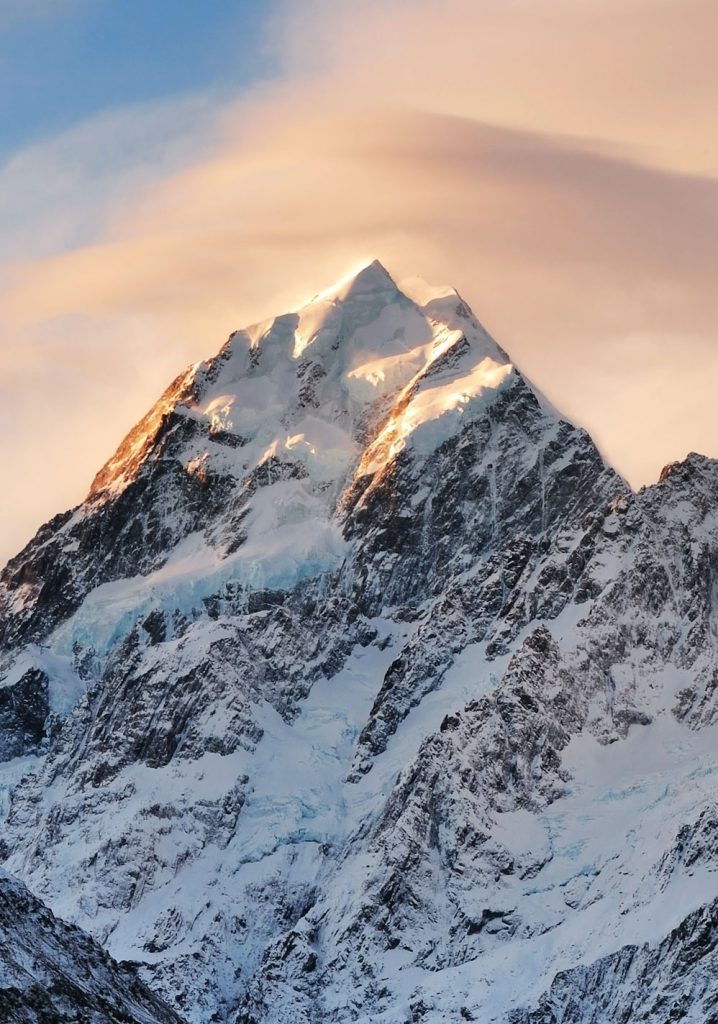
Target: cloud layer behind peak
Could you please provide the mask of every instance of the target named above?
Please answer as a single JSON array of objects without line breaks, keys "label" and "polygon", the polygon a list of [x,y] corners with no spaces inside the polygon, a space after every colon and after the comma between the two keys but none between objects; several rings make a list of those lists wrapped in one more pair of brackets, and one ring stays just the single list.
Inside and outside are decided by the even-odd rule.
[{"label": "cloud layer behind peak", "polygon": [[[22,499],[3,508],[11,552],[40,518],[80,499],[96,467],[184,363],[215,351],[231,329],[294,306],[363,259],[378,256],[398,278],[414,275],[455,285],[516,361],[566,414],[589,427],[609,458],[636,484],[655,478],[661,465],[693,448],[718,455],[710,400],[718,377],[715,282],[718,265],[718,157],[709,131],[709,93],[718,83],[705,39],[714,26],[714,6],[696,0],[613,2],[468,3],[464,0],[370,3],[361,7],[321,3],[286,9],[274,32],[285,75],[228,102],[189,100],[179,128],[170,104],[156,116],[164,160],[142,162],[147,141],[134,119],[115,112],[114,146],[129,141],[116,170],[104,163],[102,188],[91,188],[104,124],[98,123],[69,159],[61,139],[52,144],[62,203],[49,195],[35,218],[28,204],[23,237],[6,256],[0,297],[2,382],[3,477],[17,480]],[[28,170],[12,187],[17,197],[31,193],[39,155],[16,155]],[[695,45],[691,73],[677,96],[671,76],[683,67],[691,40]]]}]

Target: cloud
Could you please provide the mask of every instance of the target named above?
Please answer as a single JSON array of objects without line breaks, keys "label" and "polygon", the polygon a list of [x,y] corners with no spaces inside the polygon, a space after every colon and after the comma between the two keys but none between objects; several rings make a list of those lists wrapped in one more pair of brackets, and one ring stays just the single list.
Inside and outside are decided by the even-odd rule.
[{"label": "cloud", "polygon": [[204,160],[216,139],[216,98],[210,93],[125,107],[91,118],[55,137],[31,145],[10,155],[0,166],[0,263],[36,259],[91,243],[103,233],[112,214],[133,204],[149,186],[191,165],[200,153]]},{"label": "cloud", "polygon": [[[306,32],[284,22],[285,78],[195,119],[178,145],[178,158],[133,186],[134,159],[104,164],[102,186],[92,193],[93,142],[72,171],[70,226],[44,235],[40,221],[24,248],[33,258],[6,262],[0,304],[0,428],[12,442],[3,448],[3,479],[18,482],[4,516],[11,544],[28,532],[28,522],[74,502],[111,449],[184,363],[215,352],[231,329],[293,306],[364,258],[380,257],[398,277],[414,274],[455,284],[514,358],[567,414],[590,428],[609,457],[636,483],[655,478],[661,465],[694,447],[718,455],[710,399],[718,374],[714,329],[718,305],[713,286],[718,268],[718,183],[699,161],[680,156],[641,121],[632,129],[614,101],[595,96],[573,51],[579,32],[597,31],[598,5],[589,0],[576,4],[417,2],[304,8]],[[677,4],[637,0],[621,7],[634,61],[641,55],[634,27],[659,16],[673,26]],[[527,52],[521,25],[534,33],[539,56],[515,78],[516,97],[509,95],[511,60]],[[585,108],[598,111],[597,135],[574,129],[581,98]],[[552,46],[562,69],[541,93],[539,81]],[[657,55],[648,43],[644,60],[630,74],[650,80]],[[578,94],[562,108],[554,90],[574,77]],[[81,226],[82,244],[68,248],[73,223]],[[505,124],[486,116],[490,98]],[[614,34],[596,46],[610,53]],[[535,7],[543,9],[547,23],[535,21]],[[512,35],[503,11],[513,10]],[[665,123],[681,109],[676,100]]]},{"label": "cloud", "polygon": [[330,75],[334,81],[352,82],[363,97],[515,127],[611,145],[636,160],[658,162],[677,169],[715,173],[718,166],[718,148],[714,128],[718,65],[712,56],[718,31],[718,5],[708,0],[364,0],[359,14],[352,0],[308,0],[300,6],[291,3],[278,26],[280,49],[289,71],[296,76]]}]

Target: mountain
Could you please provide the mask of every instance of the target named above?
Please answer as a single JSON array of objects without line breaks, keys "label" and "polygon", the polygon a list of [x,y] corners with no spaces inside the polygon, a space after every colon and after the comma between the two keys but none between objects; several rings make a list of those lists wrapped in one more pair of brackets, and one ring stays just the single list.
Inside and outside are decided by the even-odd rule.
[{"label": "mountain", "polygon": [[717,997],[709,940],[718,892],[715,789],[717,651],[718,464],[695,454],[666,469],[658,483],[635,494],[604,461],[588,435],[562,418],[491,339],[457,292],[412,281],[398,286],[376,261],[296,311],[232,334],[217,356],[181,374],[98,474],[83,505],[49,522],[4,571],[0,582],[0,790],[5,818],[0,851],[5,867],[62,917],[85,930],[116,959],[136,962],[145,982],[189,1021],[271,1024],[468,1020],[517,1022],[639,1019],[664,1024],[666,1008],[703,1021]]}]

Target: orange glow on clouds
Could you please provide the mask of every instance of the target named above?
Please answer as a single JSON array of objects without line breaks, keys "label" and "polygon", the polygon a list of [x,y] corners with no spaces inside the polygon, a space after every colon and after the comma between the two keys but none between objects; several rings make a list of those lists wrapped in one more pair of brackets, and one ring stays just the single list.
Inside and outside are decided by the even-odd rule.
[{"label": "orange glow on clouds", "polygon": [[[693,449],[718,455],[713,407],[717,377],[718,139],[713,126],[718,70],[712,54],[718,11],[712,0],[518,0],[510,5],[493,0],[370,0],[359,7],[344,2],[288,4],[286,20],[277,24],[277,45],[285,57],[285,77],[216,112],[214,130],[198,141],[194,167],[176,174],[166,167],[140,190],[109,189],[91,238],[73,250],[54,249],[47,209],[25,228],[39,258],[8,259],[0,268],[0,409],[2,453],[4,553],[9,556],[43,519],[82,498],[93,473],[184,364],[216,352],[231,330],[296,307],[367,258],[379,257],[398,279],[410,274],[455,285],[500,343],[558,407],[591,430],[608,456],[635,484],[655,479],[661,466]],[[63,217],[88,213],[81,145],[73,149],[74,184],[63,191]],[[392,371],[380,361],[355,372],[367,383]]]}]

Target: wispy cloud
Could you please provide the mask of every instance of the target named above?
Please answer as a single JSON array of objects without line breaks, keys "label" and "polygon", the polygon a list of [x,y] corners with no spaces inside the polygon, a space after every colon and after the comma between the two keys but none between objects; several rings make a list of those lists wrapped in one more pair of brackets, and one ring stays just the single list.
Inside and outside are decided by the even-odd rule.
[{"label": "wispy cloud", "polygon": [[[94,125],[88,147],[53,149],[53,180],[69,175],[64,204],[50,196],[40,218],[29,211],[43,160],[28,157],[7,194],[23,196],[27,237],[12,248],[33,258],[6,262],[0,305],[0,427],[12,441],[4,450],[3,478],[18,480],[24,499],[3,511],[12,542],[26,532],[29,507],[38,518],[78,499],[97,465],[183,362],[214,352],[230,329],[295,304],[366,256],[380,256],[398,276],[415,274],[456,284],[506,348],[558,405],[592,429],[608,454],[635,482],[654,478],[661,464],[695,447],[718,454],[709,394],[718,375],[714,336],[718,305],[713,286],[718,270],[718,181],[710,174],[712,135],[697,143],[708,107],[699,100],[714,71],[702,63],[713,7],[694,0],[637,0],[619,5],[625,42],[601,11],[615,3],[528,2],[368,2],[359,10],[343,3],[302,5],[301,19],[282,22],[276,41],[285,56],[286,77],[206,116],[200,105],[175,133],[176,112],[162,111],[132,137],[133,115]],[[679,64],[692,32],[698,67],[678,99],[657,71],[671,32]],[[151,159],[116,156],[129,136],[165,158],[153,172]],[[152,144],[155,122],[170,148]],[[690,32],[677,15],[691,6]],[[616,97],[621,83],[634,108]]]},{"label": "wispy cloud", "polygon": [[146,188],[206,157],[217,137],[216,98],[211,95],[200,95],[137,105],[106,113],[88,120],[59,135],[18,150],[0,165],[0,264],[37,259],[92,243],[102,236],[112,216],[140,199]]}]

